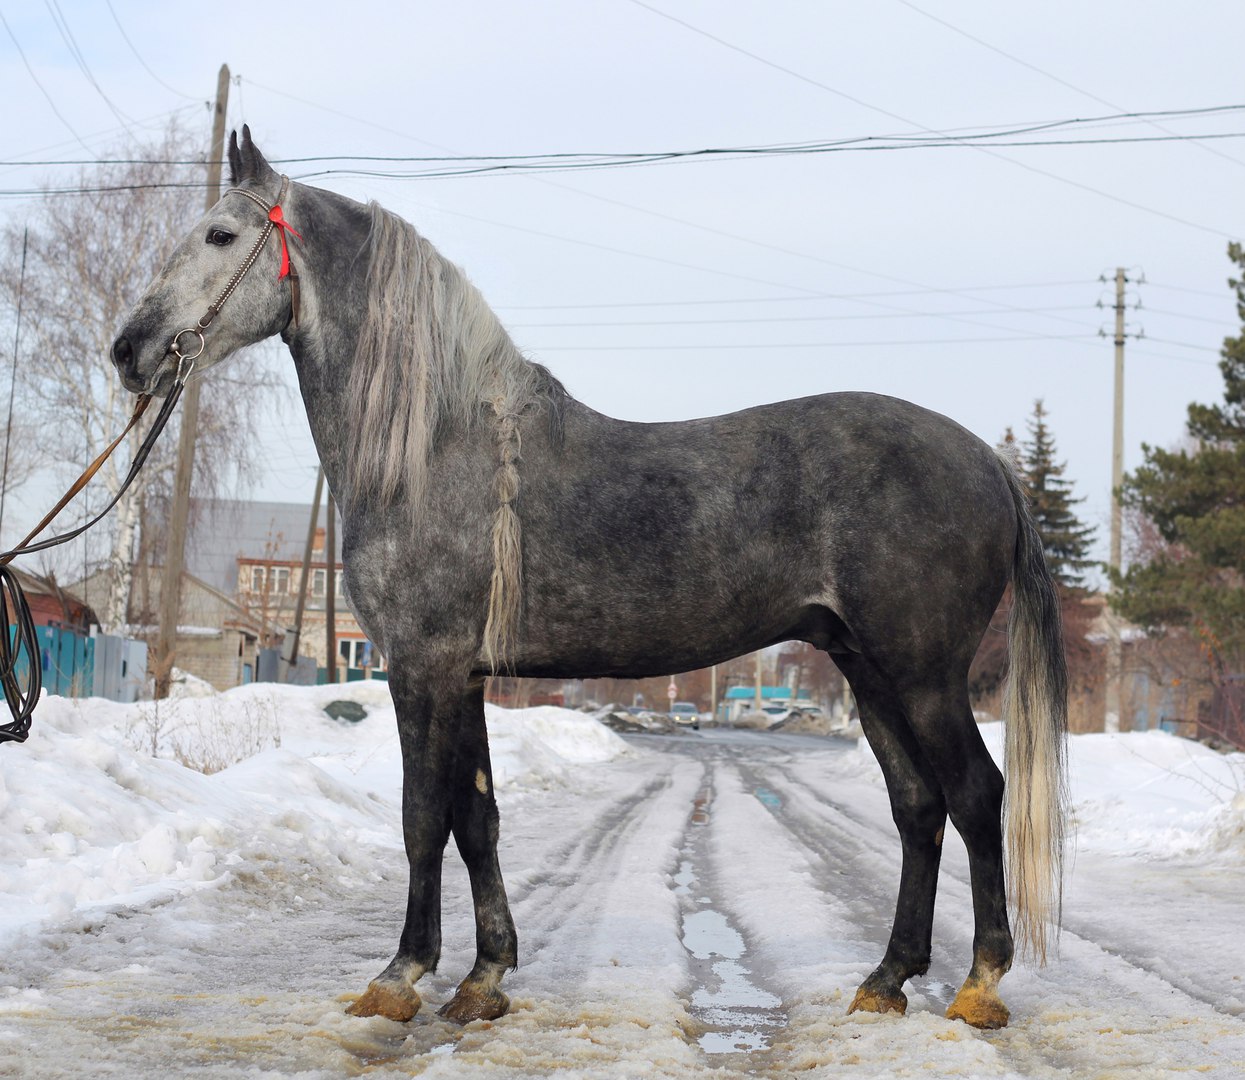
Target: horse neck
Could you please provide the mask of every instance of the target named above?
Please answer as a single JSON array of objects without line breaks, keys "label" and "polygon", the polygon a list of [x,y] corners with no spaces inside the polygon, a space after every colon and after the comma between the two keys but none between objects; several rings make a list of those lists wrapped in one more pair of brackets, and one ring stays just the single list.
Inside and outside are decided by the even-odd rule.
[{"label": "horse neck", "polygon": [[[315,252],[299,270],[304,292],[302,324],[285,336],[295,360],[311,429],[332,490],[347,503],[356,495],[375,497],[385,504],[404,498],[414,512],[435,466],[434,440],[482,421],[491,429],[486,437],[473,441],[489,459],[511,471],[518,451],[517,415],[536,396],[546,377],[520,355],[472,285],[403,222],[402,245],[395,248],[378,241],[390,262],[400,251],[397,268],[382,260],[372,274],[373,232],[395,228],[395,219],[376,208],[363,206],[327,192],[304,190],[299,209],[313,231]],[[376,321],[367,322],[368,306],[387,311],[393,295],[377,306],[369,274],[383,283],[401,276],[398,267],[415,272],[403,280],[426,282],[427,287],[400,296],[397,311],[412,303],[414,320],[425,325],[424,335],[400,318],[402,338],[393,339],[382,333],[376,352],[389,350],[388,380],[370,380],[361,364],[371,363],[366,344],[358,358],[355,351],[379,334]],[[422,366],[416,378],[396,374],[391,360],[396,355]],[[385,413],[400,400],[407,412]],[[421,393],[409,394],[411,385],[423,387]]]},{"label": "horse neck", "polygon": [[365,207],[334,193],[294,185],[295,197],[288,215],[309,241],[292,252],[299,277],[300,301],[299,322],[282,335],[290,349],[313,438],[332,491],[341,492],[345,460],[350,448],[343,436],[343,422],[348,402],[351,366],[365,299],[369,221]]}]

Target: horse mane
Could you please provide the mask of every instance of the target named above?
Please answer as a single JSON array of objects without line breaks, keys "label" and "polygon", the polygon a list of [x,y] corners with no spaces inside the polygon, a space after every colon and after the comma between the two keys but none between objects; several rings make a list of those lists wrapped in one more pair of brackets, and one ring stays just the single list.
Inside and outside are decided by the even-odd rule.
[{"label": "horse mane", "polygon": [[522,596],[521,525],[514,504],[519,492],[520,418],[524,411],[542,402],[549,406],[551,429],[558,432],[566,391],[546,369],[524,358],[483,298],[458,267],[446,259],[407,222],[372,201],[364,308],[350,377],[349,424],[356,441],[346,463],[345,494],[351,505],[391,506],[404,499],[414,521],[427,490],[430,463],[438,442],[448,430],[471,430],[489,423],[497,456],[494,491],[497,502],[492,525],[493,570],[484,643],[485,656],[494,672],[504,666],[516,639]]}]

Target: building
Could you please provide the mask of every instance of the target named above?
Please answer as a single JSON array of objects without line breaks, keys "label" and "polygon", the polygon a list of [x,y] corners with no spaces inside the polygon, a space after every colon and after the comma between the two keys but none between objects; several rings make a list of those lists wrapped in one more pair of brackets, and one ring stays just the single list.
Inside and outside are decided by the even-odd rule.
[{"label": "building", "polygon": [[[302,566],[312,510],[308,504],[233,500],[192,500],[191,512],[196,523],[187,544],[186,567],[192,574],[226,595],[272,632],[262,645],[279,648],[286,631],[293,628],[302,579]],[[315,658],[318,667],[327,667],[326,628],[328,589],[333,589],[337,665],[355,669],[384,669],[385,661],[372,647],[348,604],[342,587],[341,524],[338,517],[332,560],[327,551],[327,508],[322,504],[317,517],[298,654]]]},{"label": "building", "polygon": [[[232,598],[189,572],[183,572],[173,665],[221,690],[254,681],[258,671],[259,653],[265,642],[274,636],[274,629]],[[127,616],[126,636],[154,642],[163,570],[161,566],[137,566],[135,570]],[[102,604],[109,586],[106,572],[101,570],[90,576],[77,587],[82,595]]]}]

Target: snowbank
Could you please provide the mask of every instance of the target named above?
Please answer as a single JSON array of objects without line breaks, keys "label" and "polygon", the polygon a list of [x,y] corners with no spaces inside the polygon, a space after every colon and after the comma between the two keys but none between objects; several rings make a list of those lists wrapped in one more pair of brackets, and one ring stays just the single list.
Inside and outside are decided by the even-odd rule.
[{"label": "snowbank", "polygon": [[[28,743],[0,749],[0,951],[11,936],[56,920],[89,920],[97,914],[225,883],[258,864],[290,860],[370,874],[370,845],[400,846],[400,761],[393,708],[385,683],[363,682],[338,686],[307,688],[256,684],[220,694],[132,705],[48,697],[40,705]],[[567,786],[576,767],[610,761],[629,750],[620,738],[589,717],[557,707],[512,711],[487,708],[497,788]],[[333,720],[323,709],[337,699],[359,704],[367,713],[359,722]]]},{"label": "snowbank", "polygon": [[[1082,735],[1069,738],[1069,776],[1075,846],[1078,851],[1157,858],[1220,851],[1245,852],[1245,753],[1223,754],[1191,741],[1162,731]],[[980,724],[981,733],[994,759],[1002,768],[1004,725],[999,722]],[[860,739],[860,761],[846,768],[864,769],[877,784],[882,784],[881,773],[864,739]]]}]

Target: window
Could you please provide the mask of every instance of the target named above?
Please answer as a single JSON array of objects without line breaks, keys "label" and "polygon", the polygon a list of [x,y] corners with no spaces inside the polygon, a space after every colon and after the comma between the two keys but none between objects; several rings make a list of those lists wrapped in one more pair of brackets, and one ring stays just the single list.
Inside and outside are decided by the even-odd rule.
[{"label": "window", "polygon": [[340,598],[344,598],[344,591],[343,572],[339,570],[334,571],[335,583],[335,595]]},{"label": "window", "polygon": [[360,668],[374,665],[379,660],[379,656],[375,653],[371,642],[366,639],[338,639],[338,650],[340,659],[347,667]]},{"label": "window", "polygon": [[271,582],[271,594],[287,594],[289,591],[290,577],[290,568],[286,567],[272,567],[270,576]]},{"label": "window", "polygon": [[265,570],[262,566],[252,566],[250,569],[250,580],[249,589],[253,592],[260,593],[264,590]]},{"label": "window", "polygon": [[327,573],[326,569],[312,569],[311,586],[311,594],[317,597],[321,597],[325,596],[326,590],[326,583]]}]

